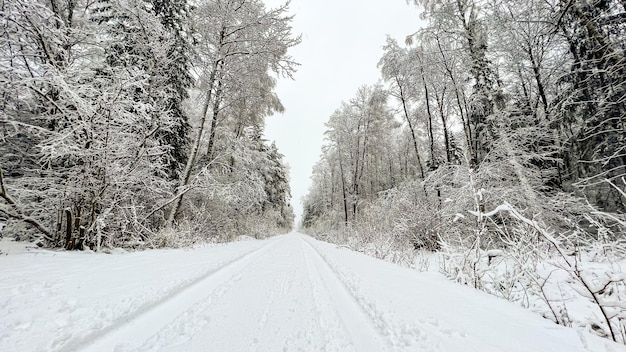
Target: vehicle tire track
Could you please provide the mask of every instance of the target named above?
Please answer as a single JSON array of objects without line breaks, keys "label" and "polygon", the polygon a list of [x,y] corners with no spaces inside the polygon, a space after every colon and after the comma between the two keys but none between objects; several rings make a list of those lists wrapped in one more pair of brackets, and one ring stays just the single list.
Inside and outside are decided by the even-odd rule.
[{"label": "vehicle tire track", "polygon": [[256,259],[264,254],[277,244],[275,239],[259,248],[238,257],[215,269],[211,270],[187,284],[176,288],[170,293],[151,303],[146,304],[129,314],[119,318],[108,326],[92,334],[67,344],[61,351],[126,351],[137,347],[195,304],[209,296],[252,263]]},{"label": "vehicle tire track", "polygon": [[346,285],[313,245],[303,238],[301,239],[307,248],[313,259],[312,264],[318,271],[324,284],[329,291],[333,304],[347,331],[353,343],[355,351],[385,351],[389,348],[365,309],[361,305]]},{"label": "vehicle tire track", "polygon": [[412,321],[399,324],[394,320],[393,313],[385,311],[381,311],[374,303],[363,298],[358,298],[358,291],[354,285],[348,284],[342,274],[334,267],[320,250],[305,237],[301,238],[319,257],[340,282],[342,283],[344,288],[359,306],[364,315],[368,317],[369,321],[381,336],[386,338],[388,349],[393,351],[406,350],[411,350],[415,348],[420,351],[440,351],[440,342],[432,338],[432,327],[434,326],[436,331],[442,331],[447,334],[453,334],[452,330],[448,328],[441,328],[436,319],[433,319],[434,323],[424,324],[424,318],[420,318],[417,322]]},{"label": "vehicle tire track", "polygon": [[[324,284],[321,277],[322,276],[314,266],[313,261],[314,261],[313,254],[304,241],[300,240],[300,249],[304,262],[310,290],[312,295],[312,299],[315,315],[318,317],[317,328],[322,331],[329,331],[327,330],[337,331],[342,325],[335,325],[335,321],[330,317],[322,304],[324,291]],[[340,341],[332,341],[332,337],[328,334],[324,334],[323,337],[324,343],[323,350],[334,350],[330,347],[334,344],[340,344]],[[337,323],[345,325],[340,319]],[[335,350],[339,350],[338,348],[334,348]]]}]

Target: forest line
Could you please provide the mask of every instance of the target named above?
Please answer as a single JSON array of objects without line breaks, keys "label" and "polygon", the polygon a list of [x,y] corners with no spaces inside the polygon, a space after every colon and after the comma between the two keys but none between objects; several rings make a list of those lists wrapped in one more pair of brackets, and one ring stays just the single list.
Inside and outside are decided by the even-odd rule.
[{"label": "forest line", "polygon": [[225,241],[242,234],[266,236],[291,229],[294,215],[290,205],[288,169],[277,147],[263,139],[264,118],[284,109],[274,91],[277,77],[291,76],[298,66],[287,52],[301,40],[291,32],[288,4],[268,10],[260,0],[133,0],[59,1],[6,0],[0,10],[3,29],[0,38],[0,83],[2,90],[0,161],[0,220],[6,222],[2,234],[23,239],[43,237],[42,246],[76,248],[128,247],[133,248],[175,246],[202,241]]}]

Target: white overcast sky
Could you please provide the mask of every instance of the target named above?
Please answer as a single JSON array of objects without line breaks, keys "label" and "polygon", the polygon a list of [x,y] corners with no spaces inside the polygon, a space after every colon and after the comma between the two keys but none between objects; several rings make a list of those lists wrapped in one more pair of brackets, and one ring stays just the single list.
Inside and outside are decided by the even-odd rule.
[{"label": "white overcast sky", "polygon": [[[265,135],[268,140],[274,140],[290,167],[292,202],[296,215],[300,216],[302,211],[301,198],[305,196],[311,183],[310,177],[313,165],[319,160],[323,140],[324,124],[342,101],[351,99],[360,85],[376,83],[380,76],[376,66],[382,54],[382,48],[388,34],[403,44],[405,36],[416,31],[420,24],[419,9],[403,0],[292,0],[289,11],[296,16],[292,25],[294,34],[302,34],[302,43],[289,52],[301,65],[293,80],[280,80],[276,90],[286,109],[285,113],[267,118]],[[264,0],[267,8],[275,8],[285,0]]]}]

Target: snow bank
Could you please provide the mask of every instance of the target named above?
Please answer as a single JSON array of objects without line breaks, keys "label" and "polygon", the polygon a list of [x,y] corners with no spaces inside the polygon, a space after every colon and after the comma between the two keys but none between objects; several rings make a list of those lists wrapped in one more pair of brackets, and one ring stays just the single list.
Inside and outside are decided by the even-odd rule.
[{"label": "snow bank", "polygon": [[60,351],[137,312],[180,289],[231,261],[262,246],[263,241],[251,241],[191,250],[153,250],[123,254],[100,254],[43,250],[4,240],[0,243],[4,254],[0,256],[0,336],[0,351]]}]

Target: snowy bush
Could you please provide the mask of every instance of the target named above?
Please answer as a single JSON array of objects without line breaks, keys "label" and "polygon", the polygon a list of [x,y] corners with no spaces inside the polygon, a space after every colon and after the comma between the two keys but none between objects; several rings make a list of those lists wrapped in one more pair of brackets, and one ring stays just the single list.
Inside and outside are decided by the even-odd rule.
[{"label": "snowy bush", "polygon": [[[608,337],[618,342],[626,342],[624,334],[626,307],[623,297],[626,297],[626,258],[623,254],[625,249],[623,240],[610,240],[612,230],[601,225],[603,221],[597,216],[587,215],[597,226],[596,238],[593,233],[582,233],[583,229],[569,232],[549,231],[543,223],[525,217],[507,203],[484,215],[489,222],[497,214],[507,221],[497,225],[501,248],[488,250],[477,247],[468,248],[444,243],[442,254],[442,271],[452,279],[460,283],[469,285],[534,310],[559,324],[584,328],[604,337]],[[605,251],[606,255],[598,255],[598,251]]]}]

